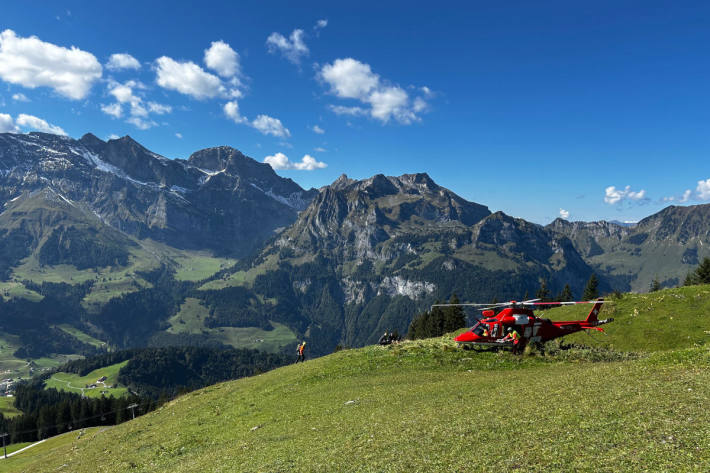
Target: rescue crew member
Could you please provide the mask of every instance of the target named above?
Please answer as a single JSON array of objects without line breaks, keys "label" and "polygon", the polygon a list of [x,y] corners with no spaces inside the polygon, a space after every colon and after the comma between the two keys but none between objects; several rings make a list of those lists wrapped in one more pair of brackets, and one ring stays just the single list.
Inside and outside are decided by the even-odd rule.
[{"label": "rescue crew member", "polygon": [[304,352],[306,343],[304,340],[298,347],[297,351],[298,353],[298,357],[296,363],[300,362],[299,361],[303,362],[305,361],[305,357]]},{"label": "rescue crew member", "polygon": [[508,339],[513,341],[513,353],[516,354],[519,352],[520,344],[520,336],[516,329],[512,328],[508,328],[508,334],[504,339],[504,340],[508,340]]}]

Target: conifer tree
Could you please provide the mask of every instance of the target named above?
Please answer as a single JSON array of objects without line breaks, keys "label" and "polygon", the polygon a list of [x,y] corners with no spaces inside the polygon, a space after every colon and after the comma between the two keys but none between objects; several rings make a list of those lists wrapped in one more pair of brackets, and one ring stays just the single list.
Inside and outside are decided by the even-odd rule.
[{"label": "conifer tree", "polygon": [[655,292],[661,289],[661,285],[657,277],[656,278],[655,276],[650,285],[650,292]]},{"label": "conifer tree", "polygon": [[568,302],[573,300],[573,296],[569,284],[566,284],[557,299],[561,302]]},{"label": "conifer tree", "polygon": [[538,290],[536,294],[536,298],[538,298],[542,301],[544,302],[549,300],[550,291],[547,287],[546,279],[545,281],[544,278],[541,282],[540,288]]},{"label": "conifer tree", "polygon": [[684,285],[710,284],[710,258],[705,257],[698,267],[693,272],[689,273],[685,280]]},{"label": "conifer tree", "polygon": [[[446,309],[442,331],[438,336],[442,335],[445,333],[451,332],[465,326],[466,323],[465,319],[465,315],[461,306],[453,306]],[[456,294],[453,294],[449,302],[451,304],[459,304],[460,302]]]},{"label": "conifer tree", "polygon": [[593,272],[587,283],[583,293],[583,300],[588,301],[598,298],[598,280],[595,274]]}]

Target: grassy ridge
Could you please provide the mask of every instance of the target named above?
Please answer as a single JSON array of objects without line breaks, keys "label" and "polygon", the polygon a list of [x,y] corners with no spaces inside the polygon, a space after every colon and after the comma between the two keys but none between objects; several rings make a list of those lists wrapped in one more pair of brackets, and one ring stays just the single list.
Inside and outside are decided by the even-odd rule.
[{"label": "grassy ridge", "polygon": [[67,471],[83,472],[112,471],[188,472],[195,471],[571,471],[707,471],[710,466],[710,414],[704,405],[710,397],[710,352],[702,347],[635,357],[608,350],[582,351],[519,358],[504,352],[473,353],[456,349],[450,336],[387,347],[374,346],[341,352],[250,378],[216,385],[182,396],[157,411],[93,436],[92,441],[35,453],[35,462],[0,464],[0,471],[53,471],[65,464]]},{"label": "grassy ridge", "polygon": [[[582,343],[589,345],[608,346],[623,350],[642,351],[656,351],[710,345],[710,285],[673,288],[645,294],[625,294],[620,298],[610,298],[611,303],[603,305],[599,315],[600,319],[614,317],[614,322],[603,326],[606,335],[594,333],[580,333],[565,337],[565,341]],[[586,318],[591,306],[567,306],[536,313],[539,317],[548,317],[553,320],[572,320]]]}]

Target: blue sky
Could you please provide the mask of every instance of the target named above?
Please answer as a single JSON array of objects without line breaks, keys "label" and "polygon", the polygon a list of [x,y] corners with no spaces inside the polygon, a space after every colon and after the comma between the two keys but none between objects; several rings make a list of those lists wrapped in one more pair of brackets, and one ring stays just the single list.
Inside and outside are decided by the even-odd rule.
[{"label": "blue sky", "polygon": [[0,131],[56,130],[77,138],[89,131],[104,139],[129,134],[154,152],[181,159],[202,148],[228,144],[260,161],[269,160],[278,172],[306,187],[327,185],[343,173],[355,178],[421,172],[468,199],[544,225],[562,214],[571,220],[638,220],[670,204],[685,205],[710,202],[710,97],[708,93],[710,28],[710,5],[706,2],[601,1],[593,2],[440,2],[433,6],[412,8],[412,2],[214,2],[27,2],[3,4],[0,27]]}]

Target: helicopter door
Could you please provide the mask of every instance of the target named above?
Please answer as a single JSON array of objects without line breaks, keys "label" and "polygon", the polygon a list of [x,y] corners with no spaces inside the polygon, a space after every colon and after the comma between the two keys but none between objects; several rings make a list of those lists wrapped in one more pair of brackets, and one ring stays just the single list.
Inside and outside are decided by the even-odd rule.
[{"label": "helicopter door", "polygon": [[494,338],[499,338],[501,335],[501,324],[499,323],[494,323],[490,325],[491,329],[490,332],[490,336]]}]

